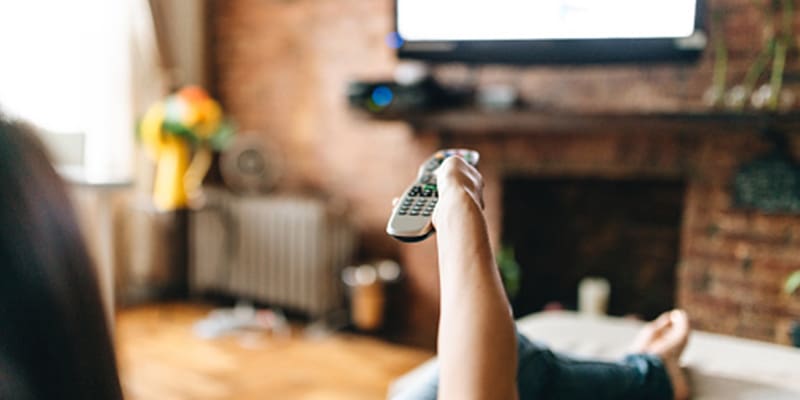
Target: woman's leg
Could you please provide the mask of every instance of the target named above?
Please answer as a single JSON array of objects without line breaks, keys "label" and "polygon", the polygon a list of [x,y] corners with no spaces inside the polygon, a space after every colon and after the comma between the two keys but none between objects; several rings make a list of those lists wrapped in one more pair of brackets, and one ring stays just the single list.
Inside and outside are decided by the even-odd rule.
[{"label": "woman's leg", "polygon": [[687,399],[690,395],[688,382],[679,365],[679,359],[687,343],[690,332],[688,317],[684,311],[674,310],[663,315],[644,326],[632,345],[633,354],[618,362],[604,362],[575,359],[552,352],[544,346],[534,344],[526,338],[518,334],[519,359],[518,388],[521,400],[536,399]]},{"label": "woman's leg", "polygon": [[518,333],[519,365],[517,381],[520,400],[537,399],[646,399],[650,400],[673,399],[673,392],[668,375],[660,358],[654,355],[644,354],[629,355],[619,362],[607,362],[577,359],[553,352],[546,347],[532,342]]},{"label": "woman's leg", "polygon": [[[520,400],[549,399],[644,399],[651,400],[683,398],[689,395],[684,376],[676,376],[664,362],[676,364],[685,345],[689,333],[688,321],[682,321],[686,315],[677,311],[664,315],[644,327],[633,346],[637,354],[630,355],[617,362],[607,362],[573,358],[552,351],[545,346],[531,341],[517,332],[518,369],[517,374],[517,386]],[[431,400],[437,398],[439,374],[435,361],[416,372],[415,376],[400,390],[391,394],[391,400]],[[677,312],[675,318],[669,317]]]},{"label": "woman's leg", "polygon": [[[663,365],[658,357],[644,354],[632,355],[617,363],[574,359],[551,351],[543,346],[532,342],[518,333],[519,365],[517,376],[517,385],[520,400],[557,399],[565,400],[580,399],[628,399],[667,400],[673,398],[673,391]],[[439,373],[437,361],[426,365],[412,377],[406,386],[390,394],[390,400],[437,400]]]}]

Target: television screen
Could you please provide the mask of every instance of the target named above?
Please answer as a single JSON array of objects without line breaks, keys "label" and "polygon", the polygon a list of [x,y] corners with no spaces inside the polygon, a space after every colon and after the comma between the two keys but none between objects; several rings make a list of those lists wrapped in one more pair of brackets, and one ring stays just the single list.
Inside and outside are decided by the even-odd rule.
[{"label": "television screen", "polygon": [[396,26],[400,56],[436,60],[500,62],[577,62],[664,59],[678,59],[696,56],[705,45],[699,0],[403,0],[396,0]]}]

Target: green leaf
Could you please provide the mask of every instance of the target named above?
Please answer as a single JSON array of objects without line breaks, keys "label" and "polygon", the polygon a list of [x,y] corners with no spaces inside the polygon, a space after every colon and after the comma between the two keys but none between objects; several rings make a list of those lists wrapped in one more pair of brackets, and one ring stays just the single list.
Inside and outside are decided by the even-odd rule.
[{"label": "green leaf", "polygon": [[181,137],[188,141],[190,144],[194,144],[198,142],[199,138],[187,127],[179,123],[170,121],[164,121],[162,125],[163,129],[168,133]]},{"label": "green leaf", "polygon": [[226,120],[221,123],[219,130],[209,139],[209,144],[213,150],[217,151],[221,151],[228,147],[234,136],[236,128],[230,121]]},{"label": "green leaf", "polygon": [[785,283],[784,289],[785,293],[790,294],[790,295],[796,292],[800,286],[800,269],[789,276]]},{"label": "green leaf", "polygon": [[521,268],[516,259],[513,247],[504,245],[496,255],[496,259],[503,283],[505,287],[508,297],[512,299],[518,294],[521,284]]}]

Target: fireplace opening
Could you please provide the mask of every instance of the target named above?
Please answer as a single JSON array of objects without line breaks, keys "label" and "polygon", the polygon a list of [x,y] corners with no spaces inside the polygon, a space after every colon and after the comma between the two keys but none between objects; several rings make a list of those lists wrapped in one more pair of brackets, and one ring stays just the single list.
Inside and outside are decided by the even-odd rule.
[{"label": "fireplace opening", "polygon": [[540,311],[549,303],[556,302],[569,309],[576,309],[579,282],[586,277],[600,277],[609,280],[611,288],[608,309],[610,315],[635,315],[649,319],[675,306],[676,267],[679,253],[680,226],[686,185],[681,181],[659,180],[541,179],[510,177],[503,181],[503,220],[502,240],[505,245],[513,247],[521,270],[520,290],[512,302],[516,317]]}]

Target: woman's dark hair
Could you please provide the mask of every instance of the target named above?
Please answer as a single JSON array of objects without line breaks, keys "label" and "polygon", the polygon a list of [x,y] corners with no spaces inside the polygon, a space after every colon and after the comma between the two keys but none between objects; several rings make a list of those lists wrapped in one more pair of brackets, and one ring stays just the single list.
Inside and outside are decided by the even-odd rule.
[{"label": "woman's dark hair", "polygon": [[51,165],[45,151],[28,126],[8,120],[0,114],[0,399],[122,399],[113,348],[95,273],[67,195],[66,187]]}]

